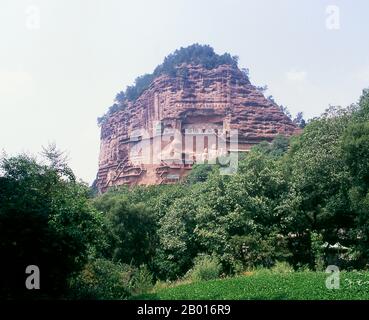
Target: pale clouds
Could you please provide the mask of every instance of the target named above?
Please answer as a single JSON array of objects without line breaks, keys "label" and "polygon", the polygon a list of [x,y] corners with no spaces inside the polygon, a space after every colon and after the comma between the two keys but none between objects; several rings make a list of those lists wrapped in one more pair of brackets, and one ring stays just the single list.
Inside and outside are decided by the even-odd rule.
[{"label": "pale clouds", "polygon": [[353,80],[354,80],[358,81],[362,83],[366,86],[369,86],[369,65],[366,65],[355,71],[353,75]]},{"label": "pale clouds", "polygon": [[277,103],[282,104],[289,109],[293,116],[299,112],[302,111],[307,119],[311,118],[321,113],[328,107],[330,102],[327,98],[327,93],[323,87],[311,79],[308,78],[308,72],[300,69],[290,69],[290,70],[280,75],[280,77],[276,78],[269,82],[269,86],[268,94],[271,94],[276,99]]},{"label": "pale clouds", "polygon": [[286,73],[286,77],[288,81],[295,82],[302,82],[306,80],[307,78],[307,72],[305,71],[300,70],[300,71],[294,69],[287,72]]},{"label": "pale clouds", "polygon": [[0,70],[0,94],[1,96],[5,95],[9,96],[10,95],[21,95],[28,94],[32,92],[33,84],[33,79],[30,73],[21,70],[17,71]]}]

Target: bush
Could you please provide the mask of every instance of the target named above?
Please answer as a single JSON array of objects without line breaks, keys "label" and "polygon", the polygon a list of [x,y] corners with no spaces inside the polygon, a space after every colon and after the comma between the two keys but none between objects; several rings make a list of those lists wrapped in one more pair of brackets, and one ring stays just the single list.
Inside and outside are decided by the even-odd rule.
[{"label": "bush", "polygon": [[132,282],[132,289],[135,294],[140,294],[148,291],[153,288],[153,276],[149,270],[146,265],[141,265],[135,272],[132,279],[131,284]]},{"label": "bush", "polygon": [[108,260],[102,259],[98,259],[87,264],[81,273],[70,281],[70,298],[75,299],[103,300],[122,299],[126,299],[132,294],[132,279],[134,275],[134,269],[129,266],[118,263],[114,263]]},{"label": "bush", "polygon": [[126,299],[135,294],[141,294],[150,290],[153,286],[153,277],[146,265],[141,265],[139,268],[135,268],[129,265],[120,263],[115,263],[109,260],[103,259],[98,259],[88,263],[80,274],[70,280],[70,298],[75,299],[102,300],[109,300]]},{"label": "bush", "polygon": [[272,272],[275,273],[290,273],[294,271],[293,267],[286,262],[276,262],[276,263],[271,269]]},{"label": "bush", "polygon": [[[67,293],[68,280],[72,275],[80,272],[91,254],[105,248],[105,240],[104,221],[102,215],[90,205],[88,197],[89,190],[84,184],[76,182],[74,175],[66,162],[62,152],[58,151],[53,144],[44,149],[42,162],[31,156],[21,155],[14,157],[4,157],[0,159],[0,255],[1,259],[0,270],[2,277],[0,281],[0,299],[59,299],[64,297]],[[40,290],[28,290],[25,286],[25,268],[29,265],[35,265],[40,268],[41,280]]]},{"label": "bush", "polygon": [[221,272],[221,265],[218,258],[214,256],[200,255],[195,259],[193,268],[188,271],[187,276],[189,278],[194,282],[199,281],[204,281],[218,278]]},{"label": "bush", "polygon": [[242,263],[245,268],[262,267],[267,268],[271,268],[276,261],[283,260],[289,257],[289,253],[286,242],[285,240],[274,233],[264,236],[256,232],[249,232],[249,234],[240,236],[233,236],[230,241],[230,246],[232,249],[232,254],[235,260]]}]

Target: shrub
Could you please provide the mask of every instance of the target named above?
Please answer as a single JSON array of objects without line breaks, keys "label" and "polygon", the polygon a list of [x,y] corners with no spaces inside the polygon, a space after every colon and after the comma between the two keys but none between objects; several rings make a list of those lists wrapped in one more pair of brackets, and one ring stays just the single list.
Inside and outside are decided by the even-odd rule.
[{"label": "shrub", "polygon": [[82,272],[70,280],[70,298],[75,299],[103,300],[122,299],[126,299],[131,295],[132,289],[132,278],[134,274],[134,269],[129,266],[118,263],[114,263],[108,260],[102,259],[98,259],[87,264]]},{"label": "shrub", "polygon": [[256,232],[245,235],[232,237],[230,243],[233,253],[232,253],[236,261],[241,261],[245,268],[260,267],[269,268],[273,266],[276,261],[283,260],[289,257],[289,252],[285,240],[274,233],[264,236]]},{"label": "shrub", "polygon": [[141,265],[135,272],[131,280],[133,292],[136,294],[140,294],[149,291],[153,286],[153,276],[149,270],[146,265]]},{"label": "shrub", "polygon": [[[43,162],[31,156],[23,155],[12,157],[0,157],[0,255],[1,259],[0,270],[2,277],[0,281],[0,299],[59,299],[65,296],[67,288],[68,280],[72,275],[81,271],[91,253],[105,248],[105,237],[103,217],[89,203],[87,186],[77,182],[72,171],[68,166],[63,153],[58,150],[55,145],[51,144],[43,150]],[[40,290],[28,290],[25,286],[25,268],[29,265],[35,265],[40,268],[41,276],[41,283]]]},{"label": "shrub", "polygon": [[189,278],[193,281],[204,281],[218,278],[221,272],[221,265],[218,258],[214,256],[200,255],[195,259],[193,268],[188,271],[187,276]]},{"label": "shrub", "polygon": [[312,253],[314,257],[314,262],[316,272],[317,271],[323,271],[325,263],[324,258],[323,239],[322,235],[315,232],[312,232],[310,236],[311,238],[311,243]]},{"label": "shrub", "polygon": [[290,273],[294,271],[293,267],[286,262],[276,262],[276,263],[271,269],[272,272],[275,273]]}]

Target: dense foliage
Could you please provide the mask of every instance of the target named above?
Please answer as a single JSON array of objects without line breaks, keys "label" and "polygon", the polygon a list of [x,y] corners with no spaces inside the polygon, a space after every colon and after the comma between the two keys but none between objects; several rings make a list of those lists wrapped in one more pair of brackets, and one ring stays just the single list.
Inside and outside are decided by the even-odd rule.
[{"label": "dense foliage", "polygon": [[[232,175],[221,175],[217,166],[196,166],[183,184],[113,189],[92,199],[86,186],[75,181],[75,177],[59,153],[53,147],[44,151],[48,164],[41,163],[28,156],[4,157],[1,162],[0,189],[0,253],[2,258],[1,273],[6,275],[0,288],[0,296],[7,298],[30,296],[35,297],[65,297],[103,299],[126,298],[151,286],[157,280],[176,280],[183,277],[194,280],[208,279],[221,275],[232,275],[254,268],[280,268],[281,262],[288,263],[295,269],[307,268],[319,271],[331,263],[347,270],[368,268],[369,242],[369,91],[364,91],[359,103],[346,108],[331,108],[324,114],[308,123],[301,134],[290,139],[279,136],[271,143],[261,143],[239,159],[238,172]],[[24,290],[25,267],[32,264],[40,266],[42,279],[42,289],[36,292]]]},{"label": "dense foliage", "polygon": [[164,73],[170,75],[176,75],[176,67],[184,63],[187,64],[200,65],[207,69],[212,69],[225,64],[237,67],[238,57],[236,56],[232,56],[228,53],[224,53],[223,55],[219,55],[215,53],[213,48],[207,45],[194,44],[184,48],[182,47],[166,57],[163,63],[157,67],[154,71],[154,77]]},{"label": "dense foliage", "polygon": [[[277,261],[287,261],[297,268],[303,266],[319,270],[331,262],[343,268],[365,268],[369,252],[368,202],[369,197],[368,110],[369,94],[365,91],[360,103],[345,109],[331,107],[319,118],[313,119],[305,128],[302,134],[289,140],[279,135],[272,143],[261,143],[239,161],[238,173],[228,176],[220,175],[217,167],[205,165],[195,167],[185,183],[174,186],[114,190],[94,200],[98,208],[106,207],[106,203],[113,200],[117,203],[121,199],[141,208],[140,215],[147,211],[152,220],[139,230],[142,241],[150,234],[151,241],[146,246],[146,260],[139,260],[146,263],[157,278],[174,280],[185,275],[199,255],[216,256],[220,261],[223,273],[231,274],[249,267],[272,267]],[[138,232],[127,225],[124,233]],[[335,250],[328,247],[338,243],[342,250]],[[119,213],[107,209],[107,215]],[[119,211],[128,210],[132,205],[127,205]],[[126,218],[136,211],[132,207]],[[140,218],[137,212],[133,220]],[[127,253],[130,246],[127,239]],[[128,262],[122,257],[119,261]],[[136,253],[133,259],[141,255]]]},{"label": "dense foliage", "polygon": [[[62,162],[55,150],[48,150],[47,153],[51,164],[39,164],[35,159],[25,155],[2,159],[0,163],[0,169],[3,173],[0,177],[0,253],[1,259],[0,272],[1,276],[0,297],[6,298],[33,297],[60,297],[66,294],[67,288],[67,279],[82,268],[90,256],[105,249],[104,224],[103,217],[91,205],[87,197],[89,190],[87,186],[76,182],[70,169]],[[39,267],[42,280],[41,290],[26,290],[25,284],[26,276],[25,270],[28,265],[35,265]]]}]

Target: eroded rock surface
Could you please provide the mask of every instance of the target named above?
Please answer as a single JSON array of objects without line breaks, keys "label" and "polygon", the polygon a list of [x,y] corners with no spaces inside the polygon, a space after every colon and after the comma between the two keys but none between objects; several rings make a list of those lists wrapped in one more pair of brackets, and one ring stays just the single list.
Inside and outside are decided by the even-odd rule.
[{"label": "eroded rock surface", "polygon": [[[214,69],[209,70],[200,66],[182,65],[178,73],[183,75],[173,77],[166,75],[158,76],[136,101],[127,103],[127,107],[109,116],[101,126],[101,146],[97,179],[97,186],[100,192],[105,192],[110,186],[125,185],[174,183],[188,173],[194,163],[211,162],[220,155],[226,156],[233,152],[244,152],[261,141],[272,141],[277,134],[289,136],[298,132],[297,128],[275,103],[269,100],[254,86],[250,82],[247,76],[237,68],[229,65],[222,65]],[[230,138],[237,131],[237,139]]]}]

